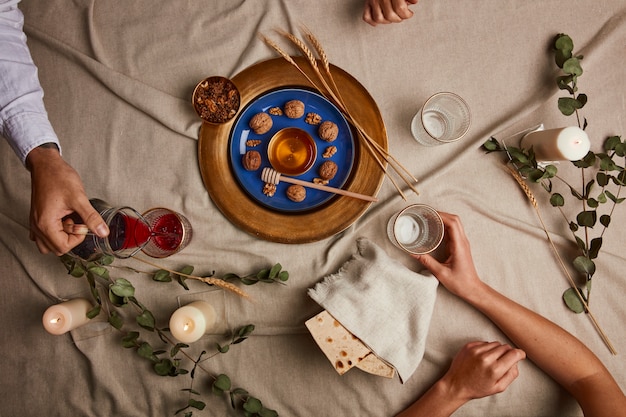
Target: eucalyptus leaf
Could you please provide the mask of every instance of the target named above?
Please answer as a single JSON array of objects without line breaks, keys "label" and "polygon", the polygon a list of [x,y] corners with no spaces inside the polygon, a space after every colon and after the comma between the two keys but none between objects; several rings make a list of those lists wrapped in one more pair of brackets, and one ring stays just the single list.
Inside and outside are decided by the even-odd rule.
[{"label": "eucalyptus leaf", "polygon": [[565,201],[564,197],[560,194],[559,193],[555,193],[551,195],[550,202],[553,207],[559,207],[564,206],[565,202]]},{"label": "eucalyptus leaf", "polygon": [[272,410],[264,407],[258,412],[259,417],[278,417],[278,413],[274,410]]},{"label": "eucalyptus leaf", "polygon": [[587,275],[591,276],[595,273],[596,267],[594,262],[590,259],[584,256],[579,256],[574,259],[573,264],[577,271]]},{"label": "eucalyptus leaf", "polygon": [[132,284],[127,280],[123,278],[118,278],[110,287],[111,292],[116,295],[120,297],[130,297],[134,295],[135,290]]},{"label": "eucalyptus leaf", "polygon": [[115,328],[116,329],[121,329],[123,325],[123,319],[116,311],[112,311],[109,316],[108,319],[109,324]]},{"label": "eucalyptus leaf", "polygon": [[603,241],[603,237],[598,237],[591,240],[589,250],[589,258],[592,259],[596,259],[602,246]]},{"label": "eucalyptus leaf", "polygon": [[572,162],[576,167],[581,168],[588,168],[594,166],[596,161],[596,156],[593,152],[589,151],[581,160]]},{"label": "eucalyptus leaf", "polygon": [[200,401],[190,398],[188,402],[189,406],[198,410],[203,410],[206,406],[206,404],[204,402]]},{"label": "eucalyptus leaf", "polygon": [[281,271],[282,267],[280,263],[276,263],[270,270],[269,275],[269,279],[273,279],[276,278],[280,271]]},{"label": "eucalyptus leaf", "polygon": [[153,354],[153,349],[149,343],[145,342],[143,342],[138,348],[137,352],[140,357],[151,360],[152,361],[157,361],[158,359]]},{"label": "eucalyptus leaf", "polygon": [[222,374],[218,375],[213,383],[213,387],[214,387],[222,391],[229,391],[231,388],[231,382],[230,378],[226,375],[225,374]]},{"label": "eucalyptus leaf", "polygon": [[78,278],[82,277],[85,273],[85,270],[80,263],[76,262],[70,267],[72,268],[68,271],[71,276]]},{"label": "eucalyptus leaf", "polygon": [[554,45],[555,49],[562,52],[571,54],[573,50],[574,44],[573,46],[573,41],[570,36],[560,33],[562,34],[557,35]]},{"label": "eucalyptus leaf", "polygon": [[125,348],[129,348],[136,347],[138,344],[139,332],[133,331],[131,332],[130,332],[122,338],[122,346]]},{"label": "eucalyptus leaf", "polygon": [[152,278],[154,281],[161,282],[171,282],[172,278],[170,272],[169,272],[165,270],[159,270],[153,274]]},{"label": "eucalyptus leaf", "polygon": [[108,269],[102,266],[93,266],[88,268],[88,271],[93,274],[100,277],[107,279],[109,279],[109,273]]},{"label": "eucalyptus leaf", "polygon": [[570,288],[563,293],[563,299],[568,308],[575,313],[579,314],[585,312],[585,307],[577,293],[577,292],[574,288]]},{"label": "eucalyptus leaf", "polygon": [[95,306],[86,313],[88,314],[86,314],[89,319],[92,319],[96,317],[100,314],[101,309],[101,305],[99,304],[98,304]]},{"label": "eucalyptus leaf", "polygon": [[564,62],[562,68],[565,73],[570,75],[579,76],[583,74],[583,71],[578,58],[576,57],[571,57]]},{"label": "eucalyptus leaf", "polygon": [[577,222],[580,226],[592,228],[595,224],[597,220],[597,213],[594,209],[594,211],[584,210],[577,215]]},{"label": "eucalyptus leaf", "polygon": [[567,90],[570,94],[574,94],[574,92],[573,88],[569,85],[573,80],[574,77],[571,75],[565,75],[563,76],[559,76],[556,81],[557,83],[558,88],[562,90]]},{"label": "eucalyptus leaf", "polygon": [[621,143],[621,138],[618,136],[613,136],[606,139],[603,145],[603,149],[606,151],[615,150],[622,142]]},{"label": "eucalyptus leaf", "polygon": [[184,343],[177,343],[170,351],[170,356],[173,357],[174,357],[179,353],[180,349],[187,348],[190,346]]},{"label": "eucalyptus leaf", "polygon": [[604,214],[606,215],[602,215],[599,220],[601,224],[605,227],[608,227],[611,221],[611,217],[612,216]]},{"label": "eucalyptus leaf", "polygon": [[606,173],[602,172],[597,172],[596,176],[596,180],[599,186],[603,187],[609,184],[609,177]]},{"label": "eucalyptus leaf", "polygon": [[484,142],[482,146],[485,151],[489,152],[493,152],[502,150],[502,149],[498,141],[493,137],[490,138],[490,139]]},{"label": "eucalyptus leaf", "polygon": [[160,361],[155,363],[153,368],[156,374],[160,376],[164,376],[173,375],[175,374],[175,368],[173,364],[170,360],[165,358],[166,359],[161,359]]},{"label": "eucalyptus leaf", "polygon": [[148,310],[144,310],[143,312],[136,317],[136,321],[141,327],[151,331],[154,331],[155,323],[155,319],[152,313]]},{"label": "eucalyptus leaf", "polygon": [[249,396],[243,405],[243,409],[251,413],[258,413],[262,409],[262,405],[261,401],[256,398]]},{"label": "eucalyptus leaf", "polygon": [[569,116],[582,107],[581,103],[575,99],[570,97],[562,97],[558,99],[558,107],[562,114]]}]

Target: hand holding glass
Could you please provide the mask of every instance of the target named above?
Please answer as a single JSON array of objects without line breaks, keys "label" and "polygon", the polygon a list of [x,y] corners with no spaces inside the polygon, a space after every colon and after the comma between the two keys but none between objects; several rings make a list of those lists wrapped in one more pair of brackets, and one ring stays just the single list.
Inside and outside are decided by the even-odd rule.
[{"label": "hand holding glass", "polygon": [[435,209],[427,205],[419,204],[409,206],[392,216],[389,221],[387,227],[387,233],[390,240],[395,246],[412,254],[424,254],[429,253],[436,249],[442,241],[444,233],[444,227],[442,219]]}]

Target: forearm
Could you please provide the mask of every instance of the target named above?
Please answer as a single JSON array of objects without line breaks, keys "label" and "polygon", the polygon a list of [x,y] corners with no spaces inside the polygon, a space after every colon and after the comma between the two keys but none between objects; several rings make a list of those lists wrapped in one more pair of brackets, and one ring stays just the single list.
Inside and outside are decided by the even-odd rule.
[{"label": "forearm", "polygon": [[23,15],[16,6],[17,2],[0,0],[0,80],[0,135],[4,136],[20,159],[24,163],[27,156],[33,149],[45,143],[54,143],[59,146],[57,137],[49,121],[43,102],[43,91],[38,80],[37,71],[30,54],[22,28],[23,22]]},{"label": "forearm", "polygon": [[575,337],[554,323],[509,299],[485,284],[481,282],[478,290],[469,292],[462,298],[484,314],[492,321],[521,349],[525,351],[529,359],[575,396],[579,395],[577,391],[578,383],[584,379],[600,375],[608,380],[612,380],[611,375],[596,356],[581,342]]},{"label": "forearm", "polygon": [[468,400],[457,399],[455,394],[451,392],[449,387],[443,380],[439,380],[421,397],[408,408],[395,417],[449,417]]}]

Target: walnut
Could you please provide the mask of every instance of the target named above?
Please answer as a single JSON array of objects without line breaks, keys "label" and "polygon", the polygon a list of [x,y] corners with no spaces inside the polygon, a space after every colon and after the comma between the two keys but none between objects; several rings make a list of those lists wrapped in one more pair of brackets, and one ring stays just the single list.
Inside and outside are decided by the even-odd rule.
[{"label": "walnut", "polygon": [[323,158],[331,158],[337,151],[337,147],[335,146],[328,146],[324,151],[322,155]]},{"label": "walnut", "polygon": [[242,159],[243,168],[249,171],[254,171],[259,169],[261,165],[261,156],[258,151],[250,150],[252,151],[247,151],[244,155]]},{"label": "walnut", "polygon": [[320,178],[314,178],[313,181],[313,183],[323,185],[327,185],[329,182],[329,180],[325,180]]},{"label": "walnut", "polygon": [[330,121],[325,121],[320,124],[318,130],[318,134],[321,139],[328,142],[332,142],[337,138],[338,134],[338,126],[334,122]]},{"label": "walnut", "polygon": [[251,147],[255,147],[262,143],[262,141],[260,140],[247,140],[246,142],[246,146]]},{"label": "walnut", "polygon": [[283,114],[283,112],[281,108],[279,107],[273,107],[268,110],[269,114],[277,116],[282,116]]},{"label": "walnut", "polygon": [[269,196],[267,197],[272,197],[275,195],[276,189],[276,185],[271,183],[265,183],[262,191],[264,195]]},{"label": "walnut", "polygon": [[304,115],[305,107],[304,103],[299,100],[291,100],[284,104],[284,114],[288,117],[294,119],[302,117]]},{"label": "walnut", "polygon": [[322,164],[319,169],[318,172],[321,178],[325,180],[331,180],[336,174],[338,170],[338,167],[336,163],[332,161],[327,161],[323,163]]},{"label": "walnut", "polygon": [[264,134],[268,132],[272,128],[273,122],[271,117],[267,113],[261,112],[254,115],[251,119],[249,123],[249,127],[257,134]]},{"label": "walnut", "polygon": [[317,125],[321,123],[322,119],[320,115],[316,113],[310,112],[306,114],[305,121],[305,122],[312,125]]},{"label": "walnut", "polygon": [[306,195],[306,191],[304,187],[300,185],[291,185],[287,188],[286,193],[288,198],[292,201],[297,202],[301,202],[305,199]]}]

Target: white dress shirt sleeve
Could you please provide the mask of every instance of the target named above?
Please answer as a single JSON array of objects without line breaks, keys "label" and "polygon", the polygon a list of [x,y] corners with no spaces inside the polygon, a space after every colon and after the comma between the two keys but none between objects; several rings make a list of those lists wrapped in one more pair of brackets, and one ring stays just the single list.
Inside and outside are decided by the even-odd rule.
[{"label": "white dress shirt sleeve", "polygon": [[24,16],[17,7],[18,0],[0,0],[0,135],[4,136],[23,163],[31,150],[45,143],[54,143],[60,148],[58,139],[50,123],[43,102],[43,91],[38,78],[37,68],[34,64],[26,42],[26,37],[23,31]]}]

